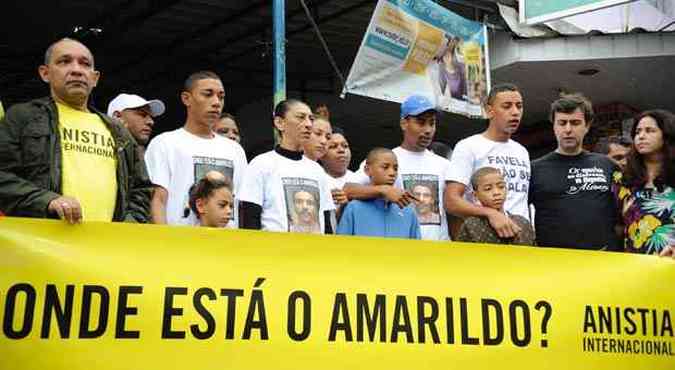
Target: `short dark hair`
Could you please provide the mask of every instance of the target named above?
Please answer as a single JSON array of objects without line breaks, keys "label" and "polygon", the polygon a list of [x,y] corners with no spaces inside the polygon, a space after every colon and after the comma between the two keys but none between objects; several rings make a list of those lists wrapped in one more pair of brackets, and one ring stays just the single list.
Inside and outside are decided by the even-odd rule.
[{"label": "short dark hair", "polygon": [[562,113],[569,114],[574,112],[575,110],[580,109],[584,115],[585,123],[590,126],[594,119],[594,114],[592,104],[586,97],[581,94],[577,93],[575,94],[565,94],[551,104],[549,122],[555,122],[555,113]]},{"label": "short dark hair", "polygon": [[188,76],[184,83],[183,90],[186,91],[191,91],[197,81],[206,79],[210,79],[221,80],[221,78],[214,72],[206,70],[195,72]]},{"label": "short dark hair", "polygon": [[610,149],[610,145],[618,145],[630,148],[632,145],[632,141],[628,138],[621,136],[610,136],[608,137],[601,137],[596,143],[593,148],[594,152],[606,155],[609,154]]},{"label": "short dark hair", "polygon": [[324,116],[314,116],[313,122],[322,121],[328,123],[331,128],[331,132],[332,130],[332,125],[329,119],[328,119]]},{"label": "short dark hair", "polygon": [[232,184],[229,179],[225,177],[217,179],[211,179],[206,176],[198,181],[190,187],[188,203],[189,207],[184,210],[184,217],[188,217],[191,210],[199,220],[200,216],[195,202],[199,199],[207,199],[217,190],[221,188],[225,188],[232,192]]},{"label": "short dark hair", "polygon": [[371,149],[367,155],[366,160],[366,164],[370,165],[371,164],[372,164],[379,155],[385,153],[389,153],[395,155],[393,151],[389,149],[381,147],[377,147],[372,149]]},{"label": "short dark hair", "polygon": [[[675,187],[675,161],[673,157],[675,148],[675,116],[672,112],[661,109],[655,109],[642,112],[635,117],[633,126],[631,130],[631,136],[634,140],[636,133],[638,124],[644,117],[650,117],[656,121],[657,125],[662,132],[663,139],[662,156],[662,167],[661,172],[658,177],[654,180],[654,185],[662,192],[664,185]],[[628,156],[624,175],[626,182],[633,186],[643,186],[647,179],[647,172],[643,157],[633,147]]]},{"label": "short dark hair", "polygon": [[486,166],[488,167],[483,167],[475,171],[472,175],[470,181],[471,185],[475,191],[478,187],[479,183],[483,177],[489,174],[497,174],[502,175],[502,173],[499,169],[492,167]]},{"label": "short dark hair", "polygon": [[280,102],[275,106],[274,113],[274,117],[279,117],[284,118],[287,112],[290,110],[291,106],[293,106],[297,104],[303,104],[307,105],[307,104],[300,100],[296,99],[287,99]]},{"label": "short dark hair", "polygon": [[[82,45],[86,48],[88,49],[81,41],[71,38],[65,37],[56,41],[49,45],[45,52],[44,57],[44,65],[48,65],[51,59],[53,52],[54,47],[59,43],[66,41],[74,42],[78,43]],[[94,62],[94,57],[90,50],[90,54],[92,54],[92,67],[95,63]]]},{"label": "short dark hair", "polygon": [[235,116],[227,112],[222,112],[220,116],[220,119],[224,119],[226,118],[230,119],[236,123],[236,119]]},{"label": "short dark hair", "polygon": [[493,103],[495,98],[499,93],[506,92],[519,92],[520,94],[520,90],[515,84],[509,83],[504,83],[495,85],[491,88],[487,97],[486,102],[489,106]]},{"label": "short dark hair", "polygon": [[332,126],[332,134],[337,134],[341,135],[347,139],[346,133],[345,133],[344,129],[338,126]]}]

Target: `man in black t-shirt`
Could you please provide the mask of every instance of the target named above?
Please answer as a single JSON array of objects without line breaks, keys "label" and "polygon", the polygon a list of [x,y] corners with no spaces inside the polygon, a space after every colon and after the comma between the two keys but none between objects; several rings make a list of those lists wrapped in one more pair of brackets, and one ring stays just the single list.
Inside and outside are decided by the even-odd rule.
[{"label": "man in black t-shirt", "polygon": [[581,95],[567,95],[552,103],[550,117],[558,145],[557,149],[532,163],[529,197],[529,202],[535,206],[535,227],[537,242],[539,246],[602,250],[620,250],[619,241],[614,230],[617,216],[611,190],[611,175],[618,166],[605,156],[584,151],[581,145],[593,119],[593,112],[591,103]]}]

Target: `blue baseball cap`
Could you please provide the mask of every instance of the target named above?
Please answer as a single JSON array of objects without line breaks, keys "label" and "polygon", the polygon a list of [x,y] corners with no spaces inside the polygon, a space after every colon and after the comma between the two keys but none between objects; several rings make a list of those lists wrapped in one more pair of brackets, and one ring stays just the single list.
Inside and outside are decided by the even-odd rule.
[{"label": "blue baseball cap", "polygon": [[408,116],[416,116],[428,111],[432,110],[437,111],[435,104],[427,97],[423,95],[410,95],[401,105],[401,117],[402,119]]}]

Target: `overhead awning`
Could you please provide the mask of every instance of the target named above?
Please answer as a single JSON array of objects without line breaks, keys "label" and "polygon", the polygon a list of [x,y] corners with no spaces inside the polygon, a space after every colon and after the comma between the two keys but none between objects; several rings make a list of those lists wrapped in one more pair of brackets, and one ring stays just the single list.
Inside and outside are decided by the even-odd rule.
[{"label": "overhead awning", "polygon": [[644,33],[610,34],[521,39],[515,38],[509,32],[496,32],[490,41],[491,49],[490,56],[494,82],[513,82],[520,86],[524,94],[526,110],[525,121],[529,123],[546,120],[550,103],[558,97],[560,92],[582,92],[599,105],[622,101],[638,110],[661,108],[675,111],[675,104],[671,92],[675,79],[675,32],[659,33]]},{"label": "overhead awning", "polygon": [[626,33],[638,30],[649,32],[675,31],[675,3],[671,0],[640,0],[637,1],[564,18],[560,20],[544,23],[546,26],[528,26],[519,22],[517,9],[502,4],[498,4],[501,15],[514,33],[521,37],[550,37],[560,35],[582,35],[590,33],[598,33],[609,34]]}]

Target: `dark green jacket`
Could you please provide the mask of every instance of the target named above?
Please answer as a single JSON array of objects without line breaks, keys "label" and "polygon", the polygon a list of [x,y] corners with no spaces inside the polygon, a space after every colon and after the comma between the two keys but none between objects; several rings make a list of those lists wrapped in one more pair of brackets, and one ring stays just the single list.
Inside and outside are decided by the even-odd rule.
[{"label": "dark green jacket", "polygon": [[[42,218],[53,218],[58,216],[48,213],[48,203],[61,195],[61,179],[62,159],[60,135],[58,129],[58,110],[52,98],[47,97],[16,105],[10,108],[0,123],[0,212],[10,216]],[[110,118],[91,108],[89,109],[99,115],[110,131],[115,142],[117,185],[117,194],[113,221],[148,222],[151,185],[143,159],[139,156],[136,142],[125,128],[112,122]],[[82,181],[87,181],[87,173],[81,173]]]}]

